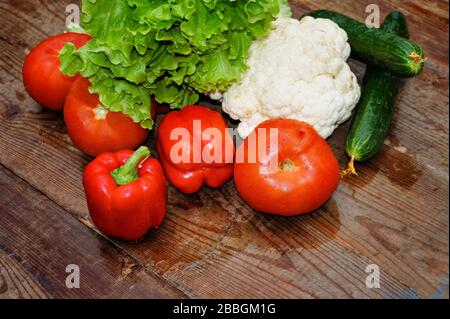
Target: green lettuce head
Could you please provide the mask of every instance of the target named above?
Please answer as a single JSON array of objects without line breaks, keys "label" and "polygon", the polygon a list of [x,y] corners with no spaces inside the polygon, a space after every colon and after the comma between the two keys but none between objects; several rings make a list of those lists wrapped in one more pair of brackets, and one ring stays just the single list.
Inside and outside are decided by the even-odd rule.
[{"label": "green lettuce head", "polygon": [[249,53],[249,47],[254,39],[267,35],[270,31],[270,23],[281,14],[287,16],[290,12],[286,0],[115,0],[83,0],[83,14],[81,20],[81,27],[94,38],[85,46],[78,50],[71,44],[67,44],[60,53],[61,69],[65,74],[72,76],[79,72],[83,76],[89,79],[92,85],[90,91],[99,95],[101,103],[109,110],[126,114],[146,128],[152,128],[153,124],[151,117],[151,97],[155,97],[159,103],[167,103],[173,108],[180,108],[197,102],[200,94],[226,91],[231,84],[238,80],[247,67],[245,62]]}]

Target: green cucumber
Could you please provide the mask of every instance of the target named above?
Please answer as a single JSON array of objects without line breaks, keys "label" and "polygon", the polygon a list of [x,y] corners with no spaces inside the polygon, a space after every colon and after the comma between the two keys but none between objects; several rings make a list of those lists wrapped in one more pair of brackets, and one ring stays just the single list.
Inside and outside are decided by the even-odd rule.
[{"label": "green cucumber", "polygon": [[419,74],[423,70],[424,64],[424,53],[420,46],[397,34],[381,29],[367,27],[366,25],[348,17],[332,11],[322,10],[312,12],[306,15],[318,18],[323,18],[332,20],[347,32],[350,45],[352,49],[352,57],[368,64],[388,70],[402,77],[411,77]]},{"label": "green cucumber", "polygon": [[[356,174],[354,166],[354,161],[364,161],[368,160],[377,154],[383,144],[388,133],[394,112],[396,97],[398,93],[400,80],[397,76],[388,71],[374,67],[368,67],[364,80],[362,95],[360,100],[357,106],[357,110],[348,136],[346,142],[346,152],[351,158],[349,167],[343,174]],[[389,14],[382,25],[381,30],[394,33],[406,38],[408,37],[408,29],[406,17],[402,13],[394,11]]]}]

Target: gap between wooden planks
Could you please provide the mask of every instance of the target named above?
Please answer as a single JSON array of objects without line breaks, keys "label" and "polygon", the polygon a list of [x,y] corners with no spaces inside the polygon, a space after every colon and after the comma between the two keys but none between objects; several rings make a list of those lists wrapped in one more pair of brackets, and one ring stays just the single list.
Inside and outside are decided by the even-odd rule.
[{"label": "gap between wooden planks", "polygon": [[[102,236],[91,231],[73,218],[62,208],[0,164],[0,207],[2,211],[2,223],[0,223],[0,298],[185,298],[185,295],[145,269],[144,265]],[[70,263],[79,266],[81,277],[80,289],[67,289],[66,284],[66,268]]]}]

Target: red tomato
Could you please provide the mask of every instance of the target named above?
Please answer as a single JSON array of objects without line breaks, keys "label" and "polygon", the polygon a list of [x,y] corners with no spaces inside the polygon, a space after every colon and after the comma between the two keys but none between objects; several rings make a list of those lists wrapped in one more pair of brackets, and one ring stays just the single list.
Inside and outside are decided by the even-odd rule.
[{"label": "red tomato", "polygon": [[26,90],[33,99],[45,107],[52,110],[59,111],[63,110],[65,99],[71,86],[78,76],[73,77],[69,77],[63,74],[60,70],[60,66],[59,53],[66,43],[71,42],[78,48],[83,46],[92,38],[89,35],[77,33],[67,33],[51,37],[41,43],[30,52],[25,60],[23,68],[23,82]]},{"label": "red tomato", "polygon": [[[244,200],[252,207],[260,212],[285,216],[293,216],[311,212],[321,207],[329,199],[336,189],[340,179],[339,165],[329,145],[313,128],[306,123],[287,119],[272,119],[263,123],[253,132],[251,137],[256,139],[256,143],[249,143],[250,137],[245,140],[236,153],[236,161],[234,171],[235,183],[238,191]],[[259,152],[259,147],[249,147],[260,142],[259,137],[265,144],[264,152]],[[278,129],[278,139],[270,138],[269,128]],[[258,129],[267,129],[264,137]],[[269,152],[271,146],[273,151]]]},{"label": "red tomato", "polygon": [[87,154],[92,156],[96,156],[102,153],[109,152],[115,152],[125,149],[135,149],[139,146],[144,143],[149,134],[148,130],[144,129],[138,124],[133,122],[131,118],[121,113],[115,112],[110,112],[103,108],[99,100],[98,95],[92,94],[88,91],[90,85],[89,81],[85,78],[80,77],[72,86],[67,96],[64,111],[64,118],[68,131],[70,137],[75,146]]}]

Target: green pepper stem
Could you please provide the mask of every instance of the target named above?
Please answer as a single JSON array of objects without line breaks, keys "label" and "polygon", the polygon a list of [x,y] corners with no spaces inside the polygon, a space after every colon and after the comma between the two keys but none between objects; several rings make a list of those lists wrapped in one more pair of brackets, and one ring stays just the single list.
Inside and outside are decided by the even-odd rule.
[{"label": "green pepper stem", "polygon": [[124,165],[111,172],[111,174],[115,181],[119,185],[125,185],[130,183],[138,179],[139,175],[137,165],[143,160],[150,157],[151,152],[148,147],[142,146],[130,157]]}]

